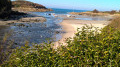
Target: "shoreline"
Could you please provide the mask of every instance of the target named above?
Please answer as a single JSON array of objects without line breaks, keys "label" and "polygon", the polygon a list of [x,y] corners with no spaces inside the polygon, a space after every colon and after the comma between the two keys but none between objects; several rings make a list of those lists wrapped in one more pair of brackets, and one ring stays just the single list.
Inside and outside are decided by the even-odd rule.
[{"label": "shoreline", "polygon": [[[64,18],[62,22],[59,23],[59,24],[62,28],[62,32],[63,32],[65,33],[61,33],[61,39],[55,42],[52,42],[55,44],[54,48],[56,48],[61,45],[65,46],[68,44],[65,43],[66,39],[70,37],[71,38],[72,38],[76,35],[74,34],[77,33],[77,28],[80,28],[86,25],[91,25],[95,27],[103,28],[104,27],[110,23],[110,21],[96,20],[84,20],[74,19],[74,16],[73,18],[69,18],[65,16],[58,16]],[[1,21],[0,19],[0,25],[8,25],[14,23],[37,23],[36,21],[38,18],[38,23],[44,22],[46,21],[46,18],[45,18],[41,16],[35,15],[31,13],[29,13],[27,12],[28,17],[24,17],[20,16],[23,17],[18,20],[13,20]],[[33,20],[32,22],[30,21]]]},{"label": "shoreline", "polygon": [[[11,14],[11,17],[7,19],[0,19],[0,25],[6,25],[6,26],[10,24],[13,24],[13,23],[37,23],[37,22],[40,22],[41,23],[41,22],[45,22],[46,21],[46,18],[42,16],[39,16],[40,15],[33,14],[29,12],[20,12],[20,13],[24,13],[24,15],[17,15],[17,14],[15,15],[13,14],[13,15]],[[19,13],[18,13],[19,14]],[[12,17],[12,18],[11,18]]]},{"label": "shoreline", "polygon": [[61,31],[66,32],[61,34],[62,36],[62,38],[58,41],[54,42],[55,46],[53,47],[56,48],[62,45],[63,46],[67,46],[67,44],[65,42],[66,39],[68,38],[72,38],[76,35],[74,34],[77,33],[77,28],[80,28],[86,25],[92,26],[91,25],[95,27],[99,27],[99,29],[103,28],[109,24],[111,22],[109,21],[102,21],[88,20],[80,20],[74,19],[68,20],[70,19],[66,19],[64,20],[59,24],[61,25],[63,30]]}]

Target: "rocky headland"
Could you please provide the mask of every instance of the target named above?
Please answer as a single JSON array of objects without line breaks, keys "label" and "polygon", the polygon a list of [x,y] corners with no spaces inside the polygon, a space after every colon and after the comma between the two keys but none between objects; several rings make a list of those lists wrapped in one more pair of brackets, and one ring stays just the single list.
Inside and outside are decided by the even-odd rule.
[{"label": "rocky headland", "polygon": [[0,25],[7,25],[13,23],[27,23],[31,22],[29,23],[34,22],[45,22],[46,20],[47,19],[41,16],[35,15],[28,12],[32,11],[37,12],[35,11],[40,12],[51,11],[51,9],[49,9],[42,5],[35,3],[34,3],[27,1],[16,1],[4,0],[0,0]]},{"label": "rocky headland", "polygon": [[120,12],[115,11],[117,10],[107,11],[99,11],[95,9],[96,10],[91,11],[81,12],[72,12],[69,14],[76,15],[81,15],[94,16],[115,16],[120,15]]},{"label": "rocky headland", "polygon": [[27,1],[12,1],[12,7],[13,5],[12,10],[17,11],[22,11],[35,12],[41,12],[52,11],[52,9],[49,9],[44,6],[40,4],[35,3]]},{"label": "rocky headland", "polygon": [[96,16],[106,16],[111,14],[105,13],[99,13],[87,12],[72,12],[69,14],[78,15],[83,15]]}]

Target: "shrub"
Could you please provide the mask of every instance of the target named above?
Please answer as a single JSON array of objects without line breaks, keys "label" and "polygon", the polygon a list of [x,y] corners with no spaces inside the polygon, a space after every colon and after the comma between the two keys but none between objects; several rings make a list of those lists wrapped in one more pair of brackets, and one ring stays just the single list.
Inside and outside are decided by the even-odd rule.
[{"label": "shrub", "polygon": [[9,53],[7,52],[11,52],[12,44],[13,46],[13,40],[9,40],[8,42],[8,38],[12,35],[9,33],[13,31],[9,31],[8,33],[10,34],[5,33],[5,34],[2,41],[0,41],[0,66],[7,58],[8,60]]},{"label": "shrub", "polygon": [[113,19],[112,20],[112,21],[108,26],[112,27],[116,29],[120,29],[120,16],[118,16]]},{"label": "shrub", "polygon": [[111,14],[115,14],[116,12],[116,10],[113,10],[109,13]]},{"label": "shrub", "polygon": [[[68,45],[67,47],[63,46],[62,46],[57,49],[53,49],[52,46],[54,45],[48,44],[34,45],[31,47],[28,46],[28,43],[25,44],[25,47],[18,48],[14,49],[8,60],[1,65],[1,67],[17,67],[15,66],[22,67],[49,67],[47,66],[54,67],[58,67],[56,66],[63,67],[72,67],[70,66],[77,67],[109,67],[107,66],[114,67],[119,67],[120,65],[120,50],[119,52],[120,46],[120,31],[115,31],[114,28],[108,27],[106,27],[102,30],[98,30],[97,28],[93,27],[92,27],[87,26],[82,28],[82,32],[81,30],[80,32],[78,28],[78,33],[76,33],[74,38],[72,39],[73,40],[69,39],[66,41]],[[109,32],[108,30],[109,28]]]},{"label": "shrub", "polygon": [[96,9],[92,11],[94,12],[92,13],[98,13],[100,12]]}]

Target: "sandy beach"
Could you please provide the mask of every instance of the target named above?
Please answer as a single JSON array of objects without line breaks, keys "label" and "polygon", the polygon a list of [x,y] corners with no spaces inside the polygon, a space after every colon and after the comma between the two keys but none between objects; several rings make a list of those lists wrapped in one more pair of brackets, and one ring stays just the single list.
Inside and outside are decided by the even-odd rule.
[{"label": "sandy beach", "polygon": [[62,20],[64,21],[59,24],[62,26],[63,30],[63,32],[66,32],[62,34],[62,36],[61,40],[60,40],[57,42],[55,42],[55,47],[54,45],[55,48],[61,45],[66,46],[67,44],[65,42],[66,38],[70,38],[68,37],[73,38],[75,33],[77,32],[77,28],[80,28],[86,25],[91,25],[95,27],[98,27],[100,29],[104,27],[110,23],[110,21],[101,21],[87,20],[79,20],[73,19],[69,20],[71,19],[65,19],[67,20]]}]

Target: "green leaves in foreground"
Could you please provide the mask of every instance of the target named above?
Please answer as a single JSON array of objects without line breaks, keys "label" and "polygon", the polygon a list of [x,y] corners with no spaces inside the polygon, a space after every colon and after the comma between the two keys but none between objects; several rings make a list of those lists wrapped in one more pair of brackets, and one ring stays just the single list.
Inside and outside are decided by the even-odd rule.
[{"label": "green leaves in foreground", "polygon": [[50,44],[42,44],[35,46],[30,47],[26,45],[25,46],[25,47],[18,48],[14,49],[13,53],[10,56],[9,60],[8,60],[2,64],[2,67],[119,67],[120,65],[120,31],[116,30],[112,29],[114,28],[108,27],[101,30],[101,31],[96,28],[92,27],[89,27],[87,26],[82,28],[82,32],[81,30],[80,32],[78,28],[78,33],[74,34],[76,35],[72,40],[70,39],[67,40],[68,46],[66,47],[62,46],[57,49],[54,49],[50,46],[54,46]]}]

